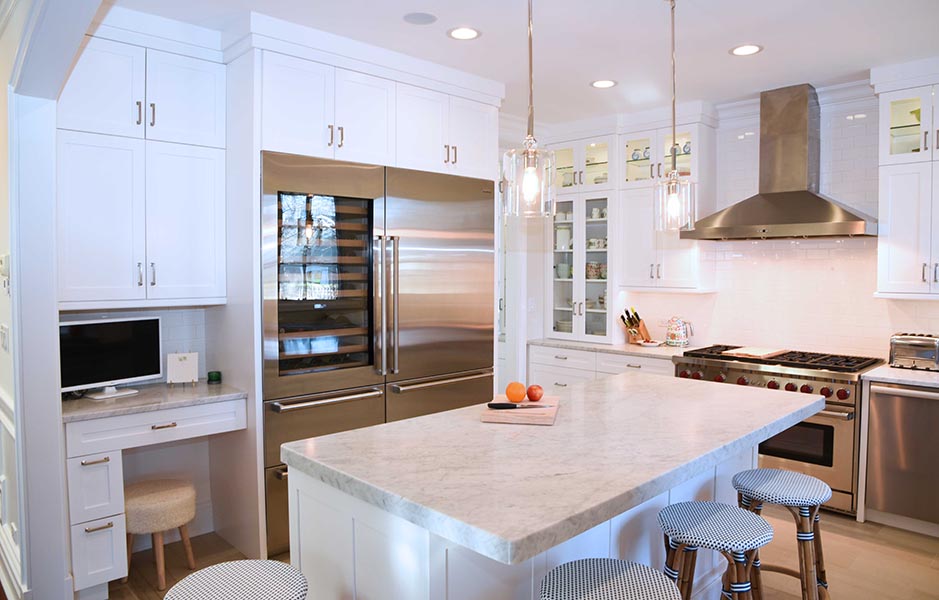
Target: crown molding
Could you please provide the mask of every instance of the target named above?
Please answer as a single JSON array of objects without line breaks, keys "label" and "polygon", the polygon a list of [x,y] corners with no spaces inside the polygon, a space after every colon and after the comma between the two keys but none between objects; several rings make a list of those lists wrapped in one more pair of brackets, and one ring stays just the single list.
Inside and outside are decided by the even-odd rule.
[{"label": "crown molding", "polygon": [[939,57],[928,58],[909,62],[872,68],[870,72],[870,80],[877,94],[939,83]]}]

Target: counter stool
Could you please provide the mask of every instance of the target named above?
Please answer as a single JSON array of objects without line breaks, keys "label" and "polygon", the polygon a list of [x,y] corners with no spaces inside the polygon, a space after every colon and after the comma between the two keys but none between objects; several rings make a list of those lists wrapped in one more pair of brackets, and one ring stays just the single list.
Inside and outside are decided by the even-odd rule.
[{"label": "counter stool", "polygon": [[151,534],[157,573],[158,589],[162,591],[166,586],[163,540],[163,532],[178,528],[183,544],[189,569],[195,569],[195,565],[187,525],[195,516],[196,491],[191,482],[177,480],[162,479],[142,481],[125,486],[124,491],[127,535],[127,557],[129,570],[134,535]]},{"label": "counter stool", "polygon": [[799,571],[776,565],[760,565],[757,557],[754,586],[759,595],[761,591],[760,570],[778,572],[798,578],[801,582],[803,600],[829,599],[827,577],[824,565],[820,527],[819,508],[832,497],[832,489],[821,480],[805,474],[779,469],[755,469],[736,473],[731,482],[737,491],[740,506],[760,515],[764,503],[785,506],[793,516],[796,524],[796,535],[799,552]]},{"label": "counter stool", "polygon": [[679,591],[673,582],[658,571],[645,565],[616,559],[590,558],[564,563],[549,571],[542,582],[540,600],[682,600]]},{"label": "counter stool", "polygon": [[286,563],[269,560],[239,560],[220,563],[200,570],[187,576],[171,588],[165,596],[163,600],[258,600],[303,600],[307,597],[308,585],[304,575]]},{"label": "counter stool", "polygon": [[771,541],[773,537],[773,529],[766,520],[756,514],[731,505],[713,502],[693,501],[674,504],[666,507],[659,514],[659,523],[665,535],[667,554],[665,574],[678,584],[683,600],[691,599],[697,550],[703,548],[719,552],[728,560],[728,567],[724,577],[723,597],[738,600],[751,598],[750,570],[757,558],[757,550]]}]

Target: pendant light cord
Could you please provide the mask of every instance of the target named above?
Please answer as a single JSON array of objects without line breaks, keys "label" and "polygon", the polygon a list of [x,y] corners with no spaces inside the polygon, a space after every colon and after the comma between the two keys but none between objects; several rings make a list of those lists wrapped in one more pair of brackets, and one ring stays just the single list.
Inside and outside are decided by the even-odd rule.
[{"label": "pendant light cord", "polygon": [[672,160],[672,171],[677,173],[677,153],[678,147],[677,132],[676,99],[677,91],[676,61],[675,38],[675,0],[667,0],[670,5],[671,31],[671,47],[672,91],[672,125],[673,143],[671,148]]},{"label": "pendant light cord", "polygon": [[532,12],[532,0],[528,0],[528,72],[529,94],[528,119],[528,129],[527,134],[529,138],[533,138],[534,126],[533,89],[533,46],[532,39],[533,35]]}]

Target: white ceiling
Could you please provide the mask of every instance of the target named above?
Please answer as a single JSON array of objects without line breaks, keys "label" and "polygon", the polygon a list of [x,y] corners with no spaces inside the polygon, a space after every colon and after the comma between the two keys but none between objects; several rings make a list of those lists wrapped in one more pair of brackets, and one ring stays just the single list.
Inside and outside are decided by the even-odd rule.
[{"label": "white ceiling", "polygon": [[[939,0],[677,0],[679,101],[704,100],[715,103],[752,97],[763,89],[804,82],[820,86],[862,79],[870,67],[939,55]],[[527,108],[526,0],[130,0],[105,0],[116,5],[221,30],[236,13],[252,10],[423,58],[506,83],[505,114],[524,116]],[[667,4],[662,0],[535,0],[535,102],[538,121],[553,123],[660,106],[669,101]],[[457,42],[444,35],[450,28],[466,24],[483,31],[476,41]],[[747,42],[763,45],[766,50],[756,56],[741,58],[728,55],[730,47]],[[414,10],[437,14],[438,22],[424,26],[409,25],[401,17]],[[588,85],[593,79],[616,79],[620,84],[611,90],[595,90]]]}]

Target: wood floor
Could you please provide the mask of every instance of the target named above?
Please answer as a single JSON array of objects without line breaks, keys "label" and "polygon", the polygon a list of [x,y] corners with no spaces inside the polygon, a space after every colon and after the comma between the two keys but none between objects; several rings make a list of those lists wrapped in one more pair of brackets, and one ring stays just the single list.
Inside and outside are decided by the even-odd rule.
[{"label": "wood floor", "polygon": [[[853,518],[822,512],[822,535],[830,592],[833,600],[886,600],[897,599],[912,600],[939,599],[939,539],[903,531],[874,523],[857,523]],[[770,507],[762,513],[774,527],[775,539],[762,552],[760,561],[798,568],[794,521],[788,512],[778,507]],[[776,573],[765,573],[763,577],[764,587],[764,600],[801,600],[799,580]]]},{"label": "wood floor", "polygon": [[[824,512],[822,518],[824,548],[831,595],[836,600],[916,600],[939,599],[939,539],[903,531],[873,523],[859,524],[851,518]],[[156,592],[156,576],[152,550],[134,554],[128,583],[112,582],[109,589],[111,600],[151,600],[163,598],[164,593]],[[777,507],[769,507],[763,512],[776,531],[775,539],[762,553],[762,562],[795,567],[797,563],[794,523],[788,513]],[[198,568],[225,561],[245,558],[216,534],[211,533],[191,539]],[[799,582],[793,578],[774,573],[765,573],[763,578],[765,591],[763,600],[801,600]],[[181,542],[166,545],[167,588],[190,573],[186,566]],[[275,558],[286,559],[287,554]]]}]

